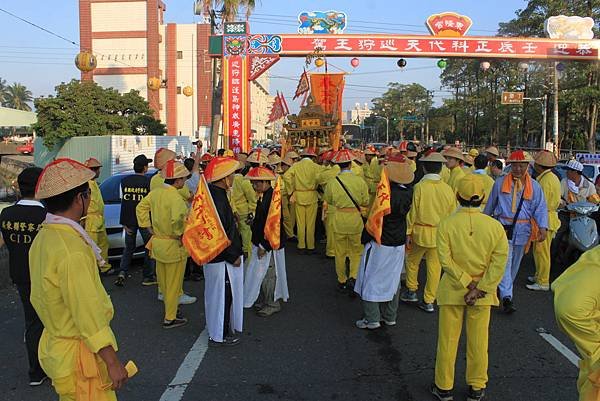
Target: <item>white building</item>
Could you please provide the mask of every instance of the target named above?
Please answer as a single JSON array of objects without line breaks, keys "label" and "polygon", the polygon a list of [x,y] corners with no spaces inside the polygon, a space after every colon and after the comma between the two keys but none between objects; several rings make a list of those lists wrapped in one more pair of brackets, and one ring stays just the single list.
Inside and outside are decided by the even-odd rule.
[{"label": "white building", "polygon": [[362,124],[367,117],[371,116],[372,112],[369,108],[367,103],[364,103],[362,109],[360,103],[356,103],[353,109],[345,112],[345,116],[344,123],[351,124]]}]

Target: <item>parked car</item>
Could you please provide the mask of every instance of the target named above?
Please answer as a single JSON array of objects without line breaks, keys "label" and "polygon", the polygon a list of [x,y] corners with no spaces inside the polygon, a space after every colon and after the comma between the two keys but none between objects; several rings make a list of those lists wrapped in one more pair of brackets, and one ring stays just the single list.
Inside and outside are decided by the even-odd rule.
[{"label": "parked car", "polygon": [[30,155],[34,153],[34,146],[32,142],[25,143],[27,144],[17,146],[16,151],[17,151],[22,154],[26,155]]},{"label": "parked car", "polygon": [[[121,259],[125,244],[125,235],[123,227],[119,222],[120,218],[121,204],[121,183],[122,179],[135,173],[132,171],[121,173],[112,176],[100,184],[100,189],[105,205],[104,213],[105,223],[109,241],[109,261]],[[144,241],[138,231],[136,241],[136,249],[134,253],[134,258],[144,257]],[[152,177],[156,172],[154,169],[146,174],[148,177]]]}]

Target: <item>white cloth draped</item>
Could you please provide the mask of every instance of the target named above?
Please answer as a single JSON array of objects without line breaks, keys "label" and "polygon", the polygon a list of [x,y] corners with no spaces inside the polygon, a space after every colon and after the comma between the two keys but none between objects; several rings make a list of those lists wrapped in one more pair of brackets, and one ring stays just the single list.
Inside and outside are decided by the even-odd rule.
[{"label": "white cloth draped", "polygon": [[379,302],[386,302],[391,301],[393,297],[398,290],[402,271],[404,266],[405,245],[395,247],[378,245],[374,240],[366,244],[362,256],[357,279],[354,290],[364,301]]},{"label": "white cloth draped", "polygon": [[242,260],[242,266],[236,267],[226,262],[213,263],[204,265],[205,289],[204,295],[205,301],[205,306],[206,324],[209,336],[214,341],[219,342],[223,341],[223,322],[225,310],[225,271],[227,270],[231,286],[232,294],[232,306],[230,311],[226,311],[230,314],[230,330],[238,332],[242,332],[243,322],[243,289],[244,273]]},{"label": "white cloth draped", "polygon": [[271,258],[274,258],[276,277],[276,282],[273,302],[282,299],[285,303],[289,298],[289,293],[287,283],[287,276],[285,260],[285,251],[283,248],[275,251],[268,251],[260,260],[258,257],[258,247],[252,245],[252,256],[248,265],[245,277],[244,286],[244,308],[250,308],[256,301],[260,293],[261,285],[266,275]]}]

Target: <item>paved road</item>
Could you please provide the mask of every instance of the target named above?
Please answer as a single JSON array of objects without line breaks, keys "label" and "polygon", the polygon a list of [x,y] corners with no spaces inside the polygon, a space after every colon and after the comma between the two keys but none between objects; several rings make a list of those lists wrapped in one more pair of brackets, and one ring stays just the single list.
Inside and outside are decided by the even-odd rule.
[{"label": "paved road", "polygon": [[[428,389],[433,377],[437,331],[437,315],[428,315],[411,305],[400,305],[397,327],[364,332],[353,327],[354,321],[361,317],[360,301],[336,292],[333,261],[317,256],[298,256],[292,244],[287,251],[288,274],[291,298],[280,313],[269,318],[259,318],[251,311],[246,312],[241,346],[230,348],[206,349],[201,338],[194,348],[196,358],[188,357],[191,368],[179,367],[204,329],[203,301],[182,309],[191,322],[186,327],[167,331],[161,328],[162,306],[156,299],[156,288],[142,287],[139,269],[125,288],[114,287],[111,280],[104,281],[117,311],[113,326],[119,342],[121,360],[134,359],[141,371],[118,396],[120,401],[193,401],[350,400],[430,401]],[[531,272],[531,261],[527,258],[519,277],[515,298],[518,312],[511,316],[493,311],[490,335],[489,400],[568,401],[577,399],[575,385],[577,368],[536,333],[542,326],[573,351],[573,346],[558,329],[554,321],[550,293],[531,293],[523,288],[526,275]],[[49,385],[31,390],[27,385],[25,351],[22,342],[22,321],[20,305],[13,290],[2,290],[0,294],[0,310],[2,322],[0,329],[0,389],[0,400],[44,401],[57,399]],[[464,342],[459,351],[456,374],[456,400],[464,399]],[[191,374],[200,354],[204,356],[189,385],[168,387],[179,370],[178,378]],[[203,283],[185,282],[186,291],[202,299]]]}]

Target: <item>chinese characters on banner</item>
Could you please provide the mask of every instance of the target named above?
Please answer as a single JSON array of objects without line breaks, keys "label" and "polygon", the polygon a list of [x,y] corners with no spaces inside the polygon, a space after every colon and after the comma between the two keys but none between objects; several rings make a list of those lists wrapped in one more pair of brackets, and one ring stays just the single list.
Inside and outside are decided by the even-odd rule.
[{"label": "chinese characters on banner", "polygon": [[249,107],[248,81],[247,76],[248,67],[247,62],[248,58],[240,55],[235,56],[229,56],[225,58],[224,113],[224,124],[225,134],[228,138],[228,148],[232,150],[236,154],[242,151],[247,151],[249,147],[249,127],[248,123]]},{"label": "chinese characters on banner", "polygon": [[321,48],[324,55],[340,55],[355,56],[359,53],[366,56],[372,55],[420,57],[446,57],[455,56],[495,58],[558,59],[562,58],[574,60],[599,60],[599,40],[566,41],[537,38],[510,38],[446,37],[391,35],[351,35],[321,36],[287,35],[283,34],[280,56],[289,56],[306,54],[309,49]]}]

